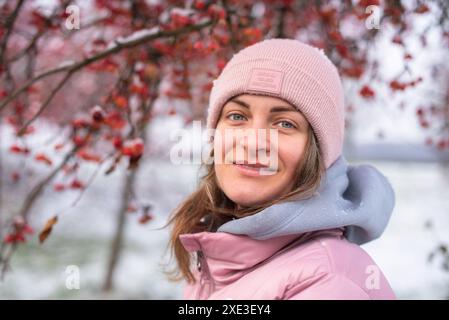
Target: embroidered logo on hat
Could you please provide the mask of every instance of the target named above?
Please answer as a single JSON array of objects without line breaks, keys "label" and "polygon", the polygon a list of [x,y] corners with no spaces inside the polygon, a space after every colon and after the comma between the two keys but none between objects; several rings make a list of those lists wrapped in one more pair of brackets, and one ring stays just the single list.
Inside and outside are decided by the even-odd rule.
[{"label": "embroidered logo on hat", "polygon": [[270,69],[260,68],[253,68],[247,85],[247,90],[252,90],[265,92],[269,92],[277,94],[281,92],[282,83],[285,72]]}]

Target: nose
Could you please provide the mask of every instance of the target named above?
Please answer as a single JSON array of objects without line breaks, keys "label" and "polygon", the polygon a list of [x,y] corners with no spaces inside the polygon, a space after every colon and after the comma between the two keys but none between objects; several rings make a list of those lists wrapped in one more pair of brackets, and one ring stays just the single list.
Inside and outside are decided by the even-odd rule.
[{"label": "nose", "polygon": [[264,128],[254,129],[245,129],[243,133],[238,135],[237,136],[238,143],[247,149],[252,149],[256,151],[259,150],[269,150],[270,139],[268,130]]},{"label": "nose", "polygon": [[243,158],[250,163],[259,163],[269,165],[268,159],[270,155],[271,145],[270,129],[256,125],[252,125],[252,126],[244,129],[242,133],[237,135],[236,140],[236,153],[240,150],[244,151],[244,156],[236,154],[236,159],[241,159]]}]

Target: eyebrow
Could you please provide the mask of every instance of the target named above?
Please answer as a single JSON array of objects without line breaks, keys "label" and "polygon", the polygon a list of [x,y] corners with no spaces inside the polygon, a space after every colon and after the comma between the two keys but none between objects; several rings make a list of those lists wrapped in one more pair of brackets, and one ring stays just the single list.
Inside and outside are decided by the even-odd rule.
[{"label": "eyebrow", "polygon": [[[299,112],[291,106],[276,106],[271,108],[270,113],[281,112]],[[239,105],[248,109],[250,109],[250,105],[245,102],[235,98],[230,100],[231,101]]]}]

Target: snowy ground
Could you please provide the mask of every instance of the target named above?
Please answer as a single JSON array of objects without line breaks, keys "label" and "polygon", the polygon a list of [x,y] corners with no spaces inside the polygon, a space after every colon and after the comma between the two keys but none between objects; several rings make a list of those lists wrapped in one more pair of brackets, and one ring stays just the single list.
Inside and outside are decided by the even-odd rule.
[{"label": "snowy ground", "polygon": [[[20,247],[12,262],[12,270],[0,286],[0,298],[5,299],[17,298],[21,299],[48,298],[52,299],[107,298],[174,299],[181,297],[182,284],[169,282],[163,275],[161,263],[168,260],[168,255],[164,255],[168,236],[167,230],[154,230],[163,225],[168,214],[194,189],[197,178],[197,167],[187,165],[175,166],[166,159],[147,158],[141,163],[142,170],[138,180],[137,198],[153,203],[155,220],[147,225],[140,225],[136,216],[130,214],[127,219],[125,248],[116,275],[116,289],[114,294],[106,296],[100,290],[105,271],[106,259],[113,230],[118,197],[123,180],[122,171],[118,170],[107,177],[100,173],[76,206],[63,215],[45,245],[38,244],[36,235],[25,245]],[[389,178],[396,192],[397,204],[390,224],[381,238],[364,246],[385,273],[399,298],[425,299],[434,298],[441,299],[449,296],[449,272],[443,272],[438,259],[431,263],[427,262],[429,254],[441,240],[449,243],[449,203],[446,198],[449,191],[449,167],[433,163],[405,163],[370,161]],[[31,224],[36,230],[40,230],[46,219],[69,205],[78,196],[74,190],[58,194],[49,189],[33,210]],[[27,184],[11,184],[4,173],[3,210],[15,210],[27,190]],[[24,165],[15,156],[11,156],[4,151],[9,147],[8,132],[3,128],[1,148],[3,169],[17,169]],[[70,290],[66,288],[66,268],[71,265],[79,266],[80,273],[80,290]],[[88,176],[94,169],[93,166],[84,168],[80,177]],[[44,167],[40,164],[33,166],[37,172],[44,171]],[[433,222],[433,229],[424,228],[429,219]],[[36,174],[28,180],[28,187],[40,174]],[[44,142],[47,137],[37,138]]]}]

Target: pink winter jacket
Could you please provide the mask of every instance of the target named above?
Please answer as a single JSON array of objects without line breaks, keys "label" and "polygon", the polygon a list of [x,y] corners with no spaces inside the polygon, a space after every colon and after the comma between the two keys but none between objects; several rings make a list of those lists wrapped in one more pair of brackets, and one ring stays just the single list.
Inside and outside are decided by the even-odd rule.
[{"label": "pink winter jacket", "polygon": [[325,176],[316,193],[311,198],[276,203],[254,214],[225,222],[216,230],[180,235],[180,240],[187,251],[197,253],[199,264],[195,271],[196,283],[187,285],[184,296],[187,299],[394,299],[395,296],[388,282],[376,264],[364,250],[359,246],[380,237],[386,228],[395,204],[395,195],[391,185],[386,177],[372,165],[350,165],[342,155],[326,171]]},{"label": "pink winter jacket", "polygon": [[344,236],[344,228],[335,228],[290,235],[262,240],[257,240],[244,235],[237,235],[224,232],[204,232],[180,235],[180,240],[187,251],[199,253],[200,263],[194,273],[197,280],[195,284],[187,284],[184,293],[184,299],[344,299],[395,299],[395,295],[386,278],[371,257],[359,246],[350,242]]}]

